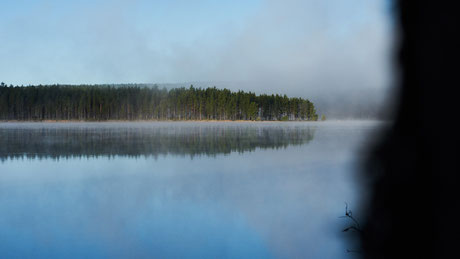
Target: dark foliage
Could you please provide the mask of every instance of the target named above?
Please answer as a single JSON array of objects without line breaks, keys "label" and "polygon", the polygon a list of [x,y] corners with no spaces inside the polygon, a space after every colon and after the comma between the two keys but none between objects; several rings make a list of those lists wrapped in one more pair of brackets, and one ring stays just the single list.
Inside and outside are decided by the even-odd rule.
[{"label": "dark foliage", "polygon": [[82,120],[93,121],[116,120],[317,120],[317,116],[313,102],[300,98],[289,98],[285,95],[258,95],[254,93],[241,91],[233,92],[227,89],[208,88],[204,89],[191,86],[188,88],[160,89],[156,86],[150,87],[131,85],[118,86],[106,85],[96,85],[92,86],[84,85],[57,85],[17,87],[7,86],[2,83],[0,87],[0,120]]},{"label": "dark foliage", "polygon": [[363,254],[365,258],[460,258],[458,246],[459,224],[458,214],[459,206],[459,177],[458,148],[460,144],[458,128],[456,120],[458,116],[458,97],[455,87],[458,80],[459,14],[457,1],[436,1],[421,0],[417,1],[398,1],[399,21],[401,28],[401,43],[399,55],[401,74],[400,98],[393,127],[386,132],[381,142],[375,149],[368,163],[366,179],[371,183],[370,204],[366,219],[363,223],[362,234]]}]

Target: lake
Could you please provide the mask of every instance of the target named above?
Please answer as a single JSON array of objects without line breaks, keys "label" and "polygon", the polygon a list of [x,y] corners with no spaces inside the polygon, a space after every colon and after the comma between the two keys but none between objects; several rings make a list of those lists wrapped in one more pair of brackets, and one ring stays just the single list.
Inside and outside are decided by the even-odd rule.
[{"label": "lake", "polygon": [[357,255],[346,251],[355,245],[346,241],[346,236],[355,234],[340,231],[350,222],[343,218],[346,201],[354,212],[358,210],[359,200],[367,195],[357,179],[360,161],[365,155],[363,147],[373,139],[372,132],[381,127],[382,123],[371,121],[328,121],[324,122],[186,122],[28,123],[0,123],[0,258],[341,258],[352,258]]}]

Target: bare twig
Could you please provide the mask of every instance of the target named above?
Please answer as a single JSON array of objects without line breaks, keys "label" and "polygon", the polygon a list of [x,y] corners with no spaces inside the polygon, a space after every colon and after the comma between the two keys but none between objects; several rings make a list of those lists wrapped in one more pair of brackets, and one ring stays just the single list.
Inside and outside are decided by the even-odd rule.
[{"label": "bare twig", "polygon": [[[345,206],[345,215],[343,216],[338,217],[341,218],[347,218],[351,220],[352,222],[352,224],[341,231],[343,232],[347,232],[351,230],[354,232],[362,233],[359,222],[353,217],[353,214],[351,210],[349,208],[348,210],[348,205],[345,201],[346,208]],[[347,249],[347,253],[361,253],[361,250],[357,250]]]},{"label": "bare twig", "polygon": [[363,251],[357,250],[353,250],[347,249],[347,251],[346,249],[347,253],[353,253],[351,252],[356,253],[360,253]]},{"label": "bare twig", "polygon": [[360,227],[359,223],[353,216],[352,211],[348,209],[348,205],[345,201],[346,206],[345,209],[345,215],[340,217],[341,218],[348,218],[352,220],[353,222],[354,223],[350,226],[342,230],[342,232],[346,232],[350,230],[355,230],[353,231],[361,232],[362,231]]}]

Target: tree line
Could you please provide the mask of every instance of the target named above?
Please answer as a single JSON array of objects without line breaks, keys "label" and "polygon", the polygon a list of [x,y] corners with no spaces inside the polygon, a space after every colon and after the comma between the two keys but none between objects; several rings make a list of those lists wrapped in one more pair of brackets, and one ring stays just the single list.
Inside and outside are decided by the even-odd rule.
[{"label": "tree line", "polygon": [[214,87],[205,88],[185,87],[169,89],[160,88],[156,85],[150,87],[139,85],[66,85],[10,86],[0,83],[0,120],[78,120],[93,121],[116,120],[317,120],[318,116],[313,103],[306,99],[300,98],[289,98],[285,95],[271,95],[240,91],[235,92],[228,89],[218,89]]}]

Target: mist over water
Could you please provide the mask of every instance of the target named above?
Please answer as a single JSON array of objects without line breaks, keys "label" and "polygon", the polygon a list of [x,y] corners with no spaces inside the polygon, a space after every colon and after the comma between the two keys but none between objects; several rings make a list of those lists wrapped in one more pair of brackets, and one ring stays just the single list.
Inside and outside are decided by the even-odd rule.
[{"label": "mist over water", "polygon": [[376,121],[333,121],[329,119],[389,119],[393,108],[391,87],[397,79],[391,63],[396,30],[392,15],[392,0],[310,0],[154,1],[140,0],[24,1],[2,0],[0,4],[0,61],[0,81],[8,85],[95,84],[139,84],[149,87],[213,87],[249,91],[259,94],[278,94],[307,99],[313,102],[320,117],[325,114],[326,122],[253,122],[249,123],[199,122],[0,123],[0,258],[354,258],[356,254],[345,252],[356,248],[354,242],[345,242],[350,234],[340,232],[348,223],[343,217],[346,201],[359,221],[360,212],[355,209],[367,193],[356,177],[365,149],[385,123]]},{"label": "mist over water", "polygon": [[199,155],[213,156],[221,154],[252,152],[258,149],[275,149],[286,148],[291,145],[305,145],[313,139],[316,126],[312,124],[284,123],[230,123],[202,122],[198,123],[182,122],[160,122],[152,123],[148,122],[130,123],[105,122],[101,123],[10,123],[0,124],[0,159],[5,160],[11,158],[50,158],[97,157],[101,156],[106,157],[124,156],[133,157],[146,157],[172,154],[193,157]]},{"label": "mist over water", "polygon": [[326,1],[308,0],[289,0],[221,1],[217,2],[197,1],[190,3],[183,1],[111,1],[103,0],[95,2],[79,1],[70,4],[55,0],[45,1],[37,1],[33,4],[22,4],[15,1],[1,1],[0,9],[4,10],[0,25],[0,36],[3,40],[0,52],[0,59],[9,61],[0,63],[0,80],[12,85],[46,84],[156,83],[188,86],[192,83],[210,86],[272,94],[280,93],[295,97],[307,98],[317,104],[320,112],[331,118],[377,118],[381,109],[386,109],[388,100],[384,99],[395,79],[391,64],[395,30],[392,12],[392,0],[330,0]]},{"label": "mist over water", "polygon": [[[362,147],[382,124],[377,122],[329,122],[316,123],[308,122],[282,123],[126,123],[14,124],[0,123],[0,137],[3,160],[0,164],[0,211],[9,212],[0,214],[0,257],[62,257],[73,258],[128,257],[247,258],[354,258],[345,250],[354,248],[352,243],[347,243],[342,228],[349,223],[338,217],[344,214],[344,201],[354,209],[364,192],[353,177],[360,159]],[[81,146],[76,148],[72,139],[81,141]]]}]

